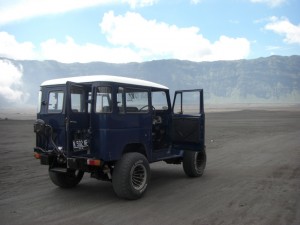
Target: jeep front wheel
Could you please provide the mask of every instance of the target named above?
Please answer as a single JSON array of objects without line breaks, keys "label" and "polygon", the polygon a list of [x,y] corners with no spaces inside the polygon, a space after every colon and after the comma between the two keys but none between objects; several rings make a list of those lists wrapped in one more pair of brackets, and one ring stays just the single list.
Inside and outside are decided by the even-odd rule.
[{"label": "jeep front wheel", "polygon": [[118,197],[132,200],[140,198],[146,191],[148,184],[150,176],[150,169],[148,161],[145,156],[139,153],[125,153],[122,157],[116,164],[113,171],[112,178],[113,189]]},{"label": "jeep front wheel", "polygon": [[206,164],[206,154],[205,150],[203,150],[198,152],[190,151],[184,151],[183,160],[183,168],[186,175],[190,177],[199,177],[203,175]]}]

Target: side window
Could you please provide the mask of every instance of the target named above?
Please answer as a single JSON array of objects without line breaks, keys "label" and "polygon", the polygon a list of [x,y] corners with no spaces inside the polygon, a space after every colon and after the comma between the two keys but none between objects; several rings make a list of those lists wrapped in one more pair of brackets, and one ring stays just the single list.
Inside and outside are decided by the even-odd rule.
[{"label": "side window", "polygon": [[[124,88],[120,87],[118,90],[117,97],[117,103],[120,114],[125,112],[128,113],[145,113],[149,112],[149,101],[148,92],[147,90],[130,88]],[[123,97],[123,95],[125,97],[125,101]]]},{"label": "side window", "polygon": [[175,95],[174,109],[174,113],[177,114],[199,114],[200,112],[200,93],[197,91],[186,91],[188,92],[183,92],[177,93],[176,97]]},{"label": "side window", "polygon": [[52,91],[49,93],[48,100],[48,113],[61,113],[63,109],[64,92],[62,91]]},{"label": "side window", "polygon": [[129,113],[134,113],[138,112],[145,113],[149,112],[149,105],[148,96],[148,92],[147,90],[135,89],[125,89],[126,108],[126,112]]},{"label": "side window", "polygon": [[152,92],[152,106],[157,110],[168,110],[168,105],[166,92],[162,91],[158,91],[156,92]]},{"label": "side window", "polygon": [[111,87],[99,87],[97,88],[96,99],[96,113],[108,113],[112,112],[112,94]]},{"label": "side window", "polygon": [[71,91],[71,110],[74,112],[85,112],[85,110],[84,91],[82,89],[78,88],[72,88]]}]

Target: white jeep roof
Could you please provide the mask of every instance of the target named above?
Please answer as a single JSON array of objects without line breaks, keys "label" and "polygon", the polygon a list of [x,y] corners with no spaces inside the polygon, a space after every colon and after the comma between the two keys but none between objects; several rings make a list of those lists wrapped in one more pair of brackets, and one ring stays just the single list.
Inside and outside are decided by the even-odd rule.
[{"label": "white jeep roof", "polygon": [[168,87],[161,85],[160,84],[144,80],[132,78],[118,76],[104,75],[92,75],[88,76],[83,76],[71,77],[56,79],[48,80],[42,83],[41,86],[55,85],[64,84],[69,81],[72,82],[77,83],[81,83],[98,82],[96,81],[103,82],[112,82],[128,84],[139,85],[143,86],[159,88],[164,89],[168,89]]}]

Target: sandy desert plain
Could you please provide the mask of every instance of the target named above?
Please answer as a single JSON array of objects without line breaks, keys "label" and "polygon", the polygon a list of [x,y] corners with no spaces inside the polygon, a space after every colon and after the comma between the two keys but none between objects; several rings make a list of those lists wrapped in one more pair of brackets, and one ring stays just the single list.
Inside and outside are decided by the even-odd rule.
[{"label": "sandy desert plain", "polygon": [[64,190],[54,186],[48,177],[47,167],[40,165],[38,161],[33,158],[33,149],[35,138],[33,131],[33,120],[0,120],[0,224],[5,225],[62,224],[60,225],[79,224],[117,225],[121,224],[136,225],[164,224],[177,225],[217,225],[226,224],[248,225],[253,224],[284,225],[300,225],[300,110],[291,109],[279,110],[256,110],[226,111],[222,112],[207,112],[206,117],[206,141],[208,161],[204,176],[196,179],[186,178],[181,165],[168,165],[162,162],[151,164],[151,179],[146,196],[136,201],[127,201],[117,198],[113,191],[111,183],[91,179],[87,173],[81,182],[76,188],[69,190]]}]

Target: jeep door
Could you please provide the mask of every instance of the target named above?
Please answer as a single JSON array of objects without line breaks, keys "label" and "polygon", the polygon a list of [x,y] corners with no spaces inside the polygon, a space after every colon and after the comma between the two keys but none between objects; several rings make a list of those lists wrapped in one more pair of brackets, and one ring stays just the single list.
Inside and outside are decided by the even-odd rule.
[{"label": "jeep door", "polygon": [[203,89],[198,89],[196,90],[186,90],[176,91],[174,96],[172,122],[171,135],[173,148],[181,150],[187,150],[200,151],[205,148],[205,119],[203,99]]},{"label": "jeep door", "polygon": [[90,123],[90,115],[88,107],[89,103],[89,97],[91,94],[91,85],[85,84],[87,85],[73,83],[71,82],[67,82],[67,86],[66,103],[65,107],[66,107],[65,123],[66,129],[66,147],[68,152],[68,156],[77,155],[88,154],[90,151],[89,147],[90,139],[89,131]]},{"label": "jeep door", "polygon": [[37,115],[37,119],[43,120],[44,122],[52,127],[52,137],[53,142],[50,141],[50,136],[42,135],[37,135],[36,146],[40,147],[44,149],[53,149],[55,146],[66,150],[65,133],[66,135],[65,128],[65,105],[66,89],[65,85],[57,85],[55,86],[42,86],[39,96],[39,103],[40,107],[39,107]]}]

